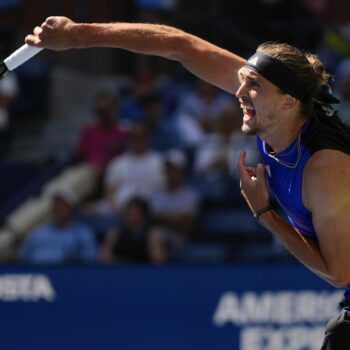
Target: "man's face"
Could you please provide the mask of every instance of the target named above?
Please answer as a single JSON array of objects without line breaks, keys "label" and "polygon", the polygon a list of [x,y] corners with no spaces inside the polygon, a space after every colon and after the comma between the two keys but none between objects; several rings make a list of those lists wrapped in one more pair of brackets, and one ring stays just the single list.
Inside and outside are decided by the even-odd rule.
[{"label": "man's face", "polygon": [[57,195],[53,197],[53,207],[52,209],[55,223],[59,225],[67,223],[72,218],[73,212],[73,208],[71,204],[67,202],[68,201],[58,195]]},{"label": "man's face", "polygon": [[236,93],[237,98],[239,98],[240,105],[243,111],[243,119],[242,130],[245,134],[252,135],[258,134],[261,135],[265,133],[278,123],[281,118],[281,113],[285,98],[286,95],[281,92],[280,89],[257,73],[244,66],[238,72],[238,77],[240,82],[240,86]]},{"label": "man's face", "polygon": [[142,153],[146,151],[149,147],[149,132],[146,126],[140,123],[135,123],[131,129],[129,136],[130,134],[130,136],[129,140],[132,150],[137,153]]},{"label": "man's face", "polygon": [[114,123],[115,119],[115,113],[114,115],[115,109],[114,102],[112,98],[106,97],[101,97],[96,103],[95,107],[95,111],[97,116],[99,120],[105,123]]}]

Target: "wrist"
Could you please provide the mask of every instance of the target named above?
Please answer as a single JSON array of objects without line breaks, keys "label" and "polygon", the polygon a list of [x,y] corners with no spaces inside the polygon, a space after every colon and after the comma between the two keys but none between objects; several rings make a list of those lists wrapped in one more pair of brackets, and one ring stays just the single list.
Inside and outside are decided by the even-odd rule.
[{"label": "wrist", "polygon": [[69,34],[70,40],[70,48],[75,49],[87,48],[86,38],[85,40],[86,34],[89,31],[89,27],[88,29],[89,24],[79,23],[78,23],[73,22],[68,24],[66,29]]},{"label": "wrist", "polygon": [[272,208],[261,215],[260,216],[258,220],[259,224],[260,224],[264,227],[269,230],[272,230],[273,226],[274,221],[275,222],[276,217],[276,213]]},{"label": "wrist", "polygon": [[273,210],[272,209],[272,208],[269,204],[265,206],[254,212],[253,213],[254,217],[259,221],[259,218],[269,211]]}]

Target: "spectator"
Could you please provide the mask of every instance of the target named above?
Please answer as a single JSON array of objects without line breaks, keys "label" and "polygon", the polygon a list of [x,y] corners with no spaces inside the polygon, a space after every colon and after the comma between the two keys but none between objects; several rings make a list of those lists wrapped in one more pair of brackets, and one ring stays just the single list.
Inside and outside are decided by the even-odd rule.
[{"label": "spectator", "polygon": [[151,93],[140,98],[139,103],[143,110],[146,123],[149,125],[150,129],[151,136],[150,140],[151,148],[160,151],[164,151],[168,150],[172,148],[176,148],[181,147],[181,143],[182,145],[180,134],[178,129],[176,123],[164,113],[161,99],[159,95],[155,93]]},{"label": "spectator", "polygon": [[206,133],[211,131],[212,122],[216,115],[225,107],[231,103],[232,99],[233,98],[221,92],[215,87],[202,80],[198,79],[196,85],[195,90],[186,92],[180,98],[180,102],[177,110],[175,116],[179,126],[180,132],[188,146],[195,146],[202,140]]},{"label": "spectator", "polygon": [[82,131],[79,140],[77,150],[77,154],[81,161],[67,168],[58,176],[53,179],[46,187],[48,193],[54,193],[56,189],[65,188],[70,188],[78,198],[80,202],[97,195],[101,192],[101,176],[110,160],[120,155],[125,149],[128,136],[127,132],[119,126],[117,120],[115,100],[111,94],[106,92],[102,92],[96,96],[94,107],[95,113],[97,118],[96,122],[87,125]]},{"label": "spectator", "polygon": [[126,153],[112,161],[108,166],[106,170],[104,185],[105,189],[105,198],[98,206],[98,211],[103,214],[118,213],[127,202],[131,198],[135,196],[145,197],[154,191],[160,189],[164,186],[164,174],[163,161],[160,154],[151,150],[149,146],[150,136],[150,132],[148,126],[143,122],[135,122],[130,130],[129,149]]},{"label": "spectator", "polygon": [[76,198],[72,191],[65,190],[55,193],[52,198],[52,212],[53,218],[52,223],[41,225],[34,229],[24,241],[20,250],[19,256],[22,261],[32,264],[55,264],[78,263],[91,263],[96,261],[97,255],[97,249],[93,232],[85,225],[76,221],[74,215],[74,211],[76,203]]},{"label": "spectator", "polygon": [[243,149],[247,151],[246,161],[248,165],[255,165],[259,159],[256,149],[255,141],[248,136],[241,133],[242,113],[239,107],[236,104],[232,103],[222,110],[217,116],[214,122],[214,132],[207,135],[197,149],[195,157],[195,171],[201,175],[211,175],[224,174],[238,176],[236,165],[238,160],[239,154]]},{"label": "spectator", "polygon": [[146,201],[138,197],[134,197],[127,203],[121,216],[122,218],[120,226],[110,231],[107,235],[101,247],[100,254],[101,259],[103,263],[126,262],[144,262],[148,260],[147,247],[147,239],[149,224],[149,209]]},{"label": "spectator", "polygon": [[182,247],[189,239],[193,231],[195,219],[199,205],[199,197],[196,191],[185,184],[186,158],[182,152],[174,149],[167,152],[165,156],[166,172],[166,188],[162,190],[152,193],[149,199],[152,221],[152,228],[150,232],[149,242],[149,251],[151,255],[151,260],[156,263],[164,263]]},{"label": "spectator", "polygon": [[94,108],[97,119],[97,121],[87,126],[82,130],[79,141],[78,150],[78,154],[82,160],[99,168],[104,168],[111,159],[119,155],[124,151],[127,137],[126,131],[119,127],[117,118],[115,100],[111,94],[104,92],[98,95],[96,99]]},{"label": "spectator", "polygon": [[121,106],[121,110],[120,115],[122,123],[127,125],[133,122],[139,121],[144,118],[144,113],[140,105],[140,101],[146,96],[153,94],[157,91],[156,82],[156,77],[154,73],[151,69],[143,68],[139,67],[133,75],[129,92],[123,96]]},{"label": "spectator", "polygon": [[6,155],[11,140],[11,136],[9,128],[9,117],[10,113],[9,110],[11,106],[14,102],[19,92],[18,82],[16,77],[13,73],[9,73],[4,79],[0,80],[0,156]]}]

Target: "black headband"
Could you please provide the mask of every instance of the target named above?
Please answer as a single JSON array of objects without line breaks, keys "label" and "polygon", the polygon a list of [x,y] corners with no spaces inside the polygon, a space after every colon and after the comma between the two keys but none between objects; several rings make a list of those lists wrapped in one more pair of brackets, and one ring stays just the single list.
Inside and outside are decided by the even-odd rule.
[{"label": "black headband", "polygon": [[281,89],[281,90],[302,101],[307,101],[311,96],[307,91],[304,86],[295,74],[283,63],[261,52],[257,52],[252,56],[250,57],[244,67],[247,67],[262,75],[262,76]]}]

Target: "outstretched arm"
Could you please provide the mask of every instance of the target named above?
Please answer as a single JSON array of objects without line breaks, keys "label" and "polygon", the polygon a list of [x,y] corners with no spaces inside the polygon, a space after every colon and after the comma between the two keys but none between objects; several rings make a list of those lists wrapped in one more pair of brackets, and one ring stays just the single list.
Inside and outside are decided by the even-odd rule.
[{"label": "outstretched arm", "polygon": [[154,55],[177,61],[195,75],[204,80],[228,92],[235,93],[238,88],[237,70],[245,63],[244,59],[228,51],[195,36],[175,28],[163,25],[140,23],[76,23],[65,17],[50,17],[39,27],[35,27],[32,35],[26,36],[26,43],[34,46],[47,48],[55,50],[64,50],[74,48],[107,47],[119,48],[141,54]]}]

